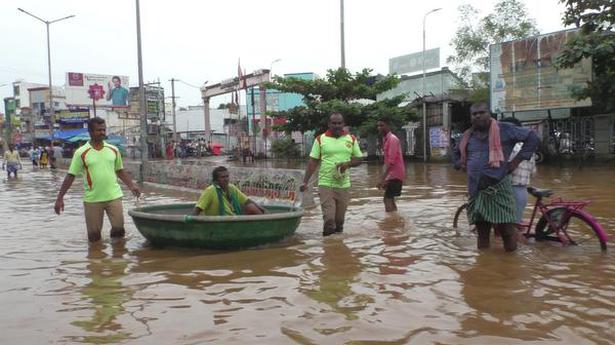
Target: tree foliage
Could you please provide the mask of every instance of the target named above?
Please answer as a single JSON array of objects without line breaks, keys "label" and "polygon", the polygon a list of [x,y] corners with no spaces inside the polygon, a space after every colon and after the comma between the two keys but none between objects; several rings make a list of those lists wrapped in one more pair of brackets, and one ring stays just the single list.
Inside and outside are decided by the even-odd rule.
[{"label": "tree foliage", "polygon": [[300,151],[295,142],[288,136],[286,136],[281,138],[277,139],[272,142],[271,150],[274,154],[277,157],[296,158],[300,157]]},{"label": "tree foliage", "polygon": [[615,60],[615,12],[615,6],[612,0],[559,0],[566,5],[566,11],[563,18],[564,25],[574,25],[580,29],[580,34],[568,42],[564,51],[556,58],[556,67],[561,68],[572,68],[577,63],[586,58],[591,59],[594,73],[593,80],[589,82],[587,87],[579,90],[573,90],[574,95],[580,100],[591,96],[594,106],[608,110],[615,110]]},{"label": "tree foliage", "polygon": [[274,81],[266,85],[270,88],[285,92],[302,94],[305,105],[293,108],[286,111],[273,112],[268,114],[279,117],[285,117],[287,122],[279,128],[287,132],[296,131],[305,132],[313,129],[319,132],[326,130],[330,113],[337,112],[343,113],[347,125],[358,130],[360,134],[366,135],[375,129],[375,119],[380,116],[389,116],[395,124],[400,124],[408,120],[414,112],[409,107],[398,107],[404,97],[402,96],[379,101],[375,101],[378,94],[393,88],[399,84],[399,78],[393,75],[383,76],[374,76],[371,69],[365,69],[354,74],[343,68],[328,71],[326,77],[313,80],[307,80],[291,77],[274,77]]},{"label": "tree foliage", "polygon": [[456,50],[454,55],[448,57],[447,62],[455,66],[454,70],[463,80],[476,87],[484,87],[487,81],[483,80],[484,85],[477,85],[476,81],[471,79],[472,73],[489,71],[489,45],[539,34],[534,20],[530,18],[525,5],[518,0],[499,0],[495,5],[493,12],[480,19],[479,10],[468,4],[463,5],[458,8],[460,25],[450,45]]}]

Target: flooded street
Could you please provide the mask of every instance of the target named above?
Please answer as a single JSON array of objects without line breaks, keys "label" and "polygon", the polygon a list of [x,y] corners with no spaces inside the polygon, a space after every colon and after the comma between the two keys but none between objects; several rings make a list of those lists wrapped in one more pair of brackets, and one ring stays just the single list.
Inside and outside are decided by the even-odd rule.
[{"label": "flooded street", "polygon": [[[567,168],[540,165],[533,185],[554,189],[559,196],[594,200],[587,208],[610,234],[609,252],[602,254],[597,243],[563,248],[557,243],[523,243],[515,254],[505,254],[499,241],[495,239],[490,250],[478,252],[472,232],[452,229],[453,213],[465,200],[465,176],[445,164],[408,164],[408,176],[396,215],[385,215],[381,192],[374,187],[380,166],[365,164],[352,170],[353,190],[344,234],[322,238],[322,221],[319,207],[307,211],[296,234],[283,242],[249,250],[225,252],[149,248],[126,213],[127,239],[111,244],[106,220],[102,243],[89,246],[84,225],[81,182],[75,183],[65,199],[65,213],[57,217],[53,212],[53,203],[65,172],[34,171],[25,163],[19,179],[0,182],[0,306],[0,344],[96,343],[157,344],[494,344],[613,344],[615,338],[615,167]],[[196,201],[195,194],[146,189],[142,204]],[[125,190],[124,211],[136,206],[136,202]]]}]

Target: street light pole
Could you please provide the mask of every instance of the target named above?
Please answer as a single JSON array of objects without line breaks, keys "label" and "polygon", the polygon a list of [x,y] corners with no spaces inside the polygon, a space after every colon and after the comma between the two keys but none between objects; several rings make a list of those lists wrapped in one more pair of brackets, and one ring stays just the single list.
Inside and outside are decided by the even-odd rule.
[{"label": "street light pole", "polygon": [[341,47],[341,68],[345,68],[345,43],[344,22],[344,0],[340,0],[340,19]]},{"label": "street light pole", "polygon": [[422,67],[422,98],[423,104],[422,108],[423,116],[423,154],[424,162],[428,161],[427,160],[427,125],[426,106],[425,95],[426,97],[425,82],[426,73],[425,66],[425,45],[426,31],[425,27],[426,17],[430,14],[435,12],[441,10],[441,8],[437,8],[431,10],[424,15],[423,20],[423,32]]},{"label": "street light pole", "polygon": [[142,57],[141,40],[140,13],[140,9],[139,0],[136,0],[136,20],[137,28],[138,62],[139,93],[141,116],[141,164],[139,178],[140,183],[144,183],[144,168],[145,162],[148,158],[147,135],[147,114],[145,94],[145,89],[143,75]]},{"label": "street light pole", "polygon": [[276,59],[272,61],[271,60],[270,67],[270,72],[269,70],[270,76],[270,80],[273,76],[273,75],[272,71],[274,63],[281,61],[281,58],[278,58]]},{"label": "street light pole", "polygon": [[76,16],[75,15],[71,15],[50,21],[45,20],[31,13],[20,8],[18,10],[42,22],[46,25],[47,45],[48,69],[49,95],[49,113],[50,118],[49,129],[50,136],[53,140],[53,124],[54,108],[53,101],[52,78],[51,65],[50,42],[50,24],[71,18]]}]

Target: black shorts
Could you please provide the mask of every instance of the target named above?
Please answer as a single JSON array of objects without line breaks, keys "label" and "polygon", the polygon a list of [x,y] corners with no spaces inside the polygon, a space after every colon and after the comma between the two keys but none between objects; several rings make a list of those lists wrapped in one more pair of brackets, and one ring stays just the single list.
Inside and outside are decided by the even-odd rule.
[{"label": "black shorts", "polygon": [[401,192],[403,183],[401,180],[397,179],[387,180],[387,185],[385,191],[384,197],[387,198],[393,198],[401,195]]}]

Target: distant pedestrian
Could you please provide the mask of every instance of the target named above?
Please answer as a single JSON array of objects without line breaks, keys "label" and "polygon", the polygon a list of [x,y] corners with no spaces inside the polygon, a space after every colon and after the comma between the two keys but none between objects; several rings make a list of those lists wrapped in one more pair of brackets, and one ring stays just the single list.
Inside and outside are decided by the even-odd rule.
[{"label": "distant pedestrian", "polygon": [[121,179],[136,197],[140,196],[140,190],[133,182],[129,175],[124,169],[121,154],[116,147],[104,141],[106,134],[106,125],[103,119],[96,117],[88,120],[88,129],[91,140],[75,151],[67,174],[58,193],[54,208],[55,212],[59,215],[64,209],[64,203],[63,198],[78,175],[83,175],[85,193],[84,194],[84,209],[88,238],[91,243],[101,239],[104,213],[106,213],[111,223],[110,238],[121,238],[125,236],[122,200],[123,193],[117,180]]},{"label": "distant pedestrian", "polygon": [[[511,182],[513,191],[513,195],[515,199],[516,215],[516,223],[523,223],[523,214],[528,202],[528,195],[527,188],[530,184],[531,177],[536,173],[536,164],[534,154],[529,160],[523,160],[515,170],[511,174]],[[518,142],[514,147],[508,161],[512,161],[518,154],[521,151],[523,144]],[[521,123],[517,118],[508,117],[501,120],[501,122],[506,122],[511,123],[519,127],[523,127]]]},{"label": "distant pedestrian", "polygon": [[18,170],[22,168],[22,164],[20,158],[18,150],[15,150],[14,144],[9,144],[9,147],[7,151],[5,151],[3,156],[4,160],[2,168],[3,170],[6,169],[7,173],[7,178],[10,179],[12,173],[15,179],[18,177]]},{"label": "distant pedestrian", "polygon": [[323,217],[323,236],[330,235],[343,232],[346,211],[350,198],[349,190],[351,185],[349,173],[349,168],[359,166],[362,161],[362,154],[356,137],[343,130],[345,124],[343,116],[339,113],[335,112],[329,116],[328,130],[316,138],[313,144],[303,182],[300,190],[305,191],[312,175],[320,165],[318,177],[318,186]]},{"label": "distant pedestrian", "polygon": [[[498,123],[492,116],[486,103],[482,102],[474,104],[470,107],[472,127],[465,132],[454,154],[455,167],[466,169],[468,177],[468,190],[470,197],[468,212],[470,223],[475,224],[478,232],[477,247],[480,249],[489,247],[491,228],[494,224],[502,237],[506,251],[514,251],[517,247],[517,243],[515,205],[509,173],[515,170],[522,160],[530,159],[538,147],[539,140],[535,133],[525,128],[515,126],[509,123]],[[514,146],[518,141],[523,143],[521,150],[511,162],[507,160]]]},{"label": "distant pedestrian", "polygon": [[59,161],[59,159],[63,157],[63,150],[60,143],[54,143],[51,148],[50,153],[50,168],[52,169],[56,169]]},{"label": "distant pedestrian", "polygon": [[166,159],[168,160],[172,160],[174,157],[174,150],[173,145],[174,147],[174,141],[169,141],[171,142],[168,142],[165,149]]},{"label": "distant pedestrian", "polygon": [[40,168],[47,168],[47,166],[49,162],[49,152],[47,148],[47,147],[40,149],[40,156],[39,160]]},{"label": "distant pedestrian", "polygon": [[33,146],[28,152],[30,158],[32,163],[33,168],[38,167],[38,161],[40,154],[37,149]]},{"label": "distant pedestrian", "polygon": [[383,201],[385,206],[385,212],[390,212],[397,211],[397,207],[395,202],[395,198],[401,195],[402,186],[405,179],[405,165],[401,148],[400,142],[396,135],[391,132],[390,125],[390,119],[381,116],[377,123],[377,128],[379,133],[382,137],[382,149],[384,156],[384,165],[382,173],[377,184],[377,188],[385,190]]}]

